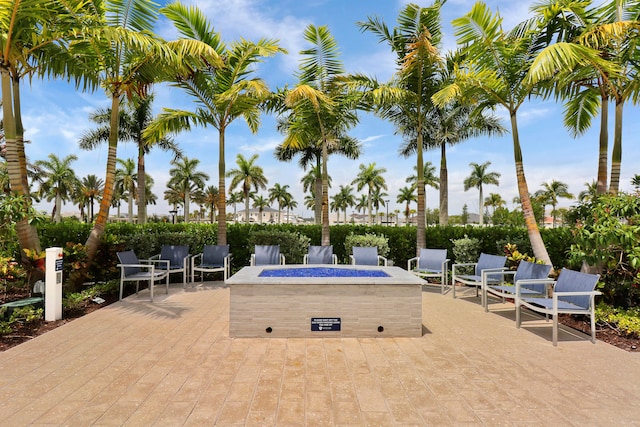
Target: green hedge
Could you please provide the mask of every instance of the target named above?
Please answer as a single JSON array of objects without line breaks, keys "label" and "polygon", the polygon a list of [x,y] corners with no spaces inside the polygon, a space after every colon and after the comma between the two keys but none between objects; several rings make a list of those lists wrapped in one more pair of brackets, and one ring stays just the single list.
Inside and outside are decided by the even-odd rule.
[{"label": "green hedge", "polygon": [[[134,249],[141,259],[159,253],[162,244],[189,244],[191,253],[200,253],[204,244],[215,244],[217,240],[217,224],[153,223],[142,225],[123,223],[110,223],[106,227],[99,259],[102,264],[115,262],[115,251]],[[532,254],[526,230],[522,228],[499,227],[450,226],[446,227],[428,227],[426,231],[426,246],[434,248],[447,248],[451,262],[455,262],[452,240],[467,236],[479,239],[481,243],[481,251],[494,254],[501,253],[505,243],[516,243],[520,251]],[[416,228],[403,226],[396,227],[356,225],[335,225],[330,228],[330,241],[339,260],[348,259],[344,243],[349,234],[364,234],[368,233],[381,234],[388,238],[390,250],[388,257],[397,266],[406,268],[407,260],[416,255]],[[317,225],[265,224],[228,224],[227,238],[233,258],[233,269],[236,270],[248,264],[252,252],[251,235],[259,231],[266,230],[298,233],[309,238],[311,245],[319,245],[321,241],[321,227]],[[48,223],[39,228],[40,236],[43,248],[53,246],[65,246],[67,242],[84,243],[91,230],[91,225],[73,221],[66,221],[59,224]],[[571,231],[566,228],[540,230],[555,269],[566,266],[567,252],[572,242]]]}]

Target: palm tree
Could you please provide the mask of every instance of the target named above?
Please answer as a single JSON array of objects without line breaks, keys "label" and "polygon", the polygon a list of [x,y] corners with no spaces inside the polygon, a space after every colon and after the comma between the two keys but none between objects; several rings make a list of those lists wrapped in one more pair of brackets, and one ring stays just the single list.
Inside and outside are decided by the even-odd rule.
[{"label": "palm tree", "polygon": [[424,202],[425,195],[424,176],[423,142],[424,130],[427,125],[426,113],[434,107],[430,97],[437,91],[443,62],[438,49],[441,41],[440,10],[444,1],[436,0],[432,6],[423,8],[409,3],[398,15],[398,25],[391,32],[386,24],[378,19],[369,17],[367,21],[358,23],[361,29],[374,33],[380,41],[388,43],[392,50],[397,56],[397,63],[400,68],[397,78],[397,87],[402,88],[402,94],[399,98],[393,97],[392,101],[384,100],[385,92],[379,92],[382,96],[373,103],[379,105],[378,114],[393,121],[401,133],[405,134],[406,125],[408,121],[416,138],[416,159],[418,208],[416,254],[426,245]]},{"label": "palm tree", "polygon": [[464,190],[467,191],[471,188],[478,188],[479,192],[479,224],[483,226],[483,218],[484,214],[483,203],[484,200],[483,195],[483,185],[499,185],[499,179],[501,174],[497,172],[488,172],[487,169],[492,162],[488,161],[482,164],[478,164],[473,162],[470,164],[472,171],[469,177],[464,180]]},{"label": "palm tree", "polygon": [[[274,40],[262,39],[256,43],[245,40],[235,42],[228,46],[223,43],[219,34],[215,32],[203,13],[195,6],[187,7],[175,1],[161,10],[174,24],[182,37],[202,43],[210,49],[210,55],[203,56],[204,63],[186,73],[178,72],[174,74],[174,85],[184,90],[186,94],[193,98],[197,107],[193,111],[164,109],[147,131],[158,136],[190,130],[192,126],[210,126],[218,130],[218,168],[219,214],[217,244],[227,244],[226,205],[226,197],[225,133],[229,125],[239,118],[243,117],[252,133],[257,132],[260,124],[260,105],[270,92],[264,80],[252,76],[257,70],[257,65],[262,59],[283,51]],[[224,65],[220,64],[220,58],[224,58]]]},{"label": "palm tree", "polygon": [[353,188],[349,185],[341,185],[338,193],[334,197],[335,209],[338,213],[341,209],[344,213],[344,223],[347,224],[347,209],[355,205],[355,197],[352,192]]},{"label": "palm tree", "polygon": [[551,204],[552,206],[553,227],[555,228],[557,211],[556,213],[556,207],[558,203],[558,198],[563,198],[572,199],[574,198],[573,194],[569,193],[567,184],[553,179],[550,183],[543,183],[542,186],[544,188],[535,194],[544,200],[543,204]]},{"label": "palm tree", "polygon": [[190,196],[195,190],[204,188],[205,182],[209,179],[209,175],[196,169],[201,161],[197,159],[190,159],[186,157],[176,159],[172,159],[171,163],[174,167],[169,170],[171,177],[168,183],[176,188],[181,189],[184,193],[184,221],[188,223],[189,219]]},{"label": "palm tree", "polygon": [[417,202],[417,198],[415,192],[415,187],[411,186],[412,187],[404,187],[400,188],[396,201],[398,203],[405,203],[405,223],[407,227],[409,225],[410,205],[411,202]]},{"label": "palm tree", "polygon": [[[27,170],[27,162],[24,147],[24,132],[21,109],[20,81],[30,81],[33,75],[73,78],[78,85],[83,80],[87,88],[95,88],[95,82],[88,75],[84,75],[74,56],[69,54],[60,40],[77,38],[81,33],[82,22],[89,23],[93,20],[89,15],[91,5],[84,1],[72,0],[65,2],[50,0],[27,0],[3,3],[0,18],[0,34],[2,34],[2,49],[0,49],[0,68],[2,99],[2,117],[4,136],[6,143],[3,148],[9,182],[12,191],[22,196],[23,213],[29,212],[32,205]],[[35,228],[29,223],[29,219],[26,215],[15,223],[20,248],[41,251],[40,241]]]},{"label": "palm tree", "polygon": [[[623,107],[628,100],[637,98],[639,90],[637,58],[638,19],[640,15],[640,4],[636,1],[611,0],[594,9],[575,8],[540,5],[537,12],[546,33],[551,33],[550,29],[568,36],[544,49],[538,56],[530,74],[533,83],[552,78],[558,84],[558,94],[568,99],[564,123],[576,134],[583,133],[588,127],[600,104],[601,120],[598,172],[598,194],[604,194],[606,186],[608,143],[608,101],[613,98],[615,105],[614,136],[609,193],[618,193],[622,152],[622,129]],[[558,20],[566,25],[557,25]]]},{"label": "palm tree", "polygon": [[355,204],[355,208],[358,213],[362,212],[363,214],[366,212],[369,205],[369,199],[367,195],[365,194],[361,194],[359,198],[357,198]]},{"label": "palm tree", "polygon": [[[157,4],[144,0],[112,0],[105,3],[105,14],[104,23],[85,39],[69,46],[71,53],[85,64],[87,70],[93,70],[92,76],[100,82],[111,102],[111,112],[105,178],[105,189],[96,220],[86,243],[88,259],[92,262],[98,249],[108,218],[113,196],[119,135],[119,121],[120,105],[124,98],[132,99],[133,94],[144,96],[153,82],[158,79],[165,67],[175,67],[190,68],[191,62],[200,60],[203,49],[193,44],[176,42],[171,44],[166,43],[152,33],[158,13]],[[216,65],[222,65],[217,60]]]},{"label": "palm tree", "polygon": [[[322,180],[322,168],[316,165],[310,167],[308,172],[304,175],[301,181],[303,185],[303,191],[310,193],[314,200],[314,203],[309,208],[313,208],[315,217],[315,223],[320,225],[322,222],[321,216],[322,216],[321,208]],[[328,181],[328,188],[331,188],[332,178],[329,174],[327,177]],[[283,155],[279,154],[281,150],[277,146],[275,156],[279,158]],[[288,152],[292,152],[292,150],[287,150]]]},{"label": "palm tree", "polygon": [[282,207],[286,209],[287,215],[287,219],[289,223],[292,223],[290,214],[290,210],[296,208],[298,205],[291,194],[288,194],[285,198]]},{"label": "palm tree", "polygon": [[248,161],[242,154],[238,154],[236,159],[237,169],[233,169],[227,172],[227,177],[231,177],[230,191],[233,191],[236,187],[241,186],[245,202],[245,222],[249,224],[249,204],[250,194],[252,187],[256,192],[260,189],[266,189],[268,181],[261,167],[254,164],[259,156],[255,153]]},{"label": "palm tree", "polygon": [[[143,133],[153,118],[152,110],[153,94],[145,97],[135,96],[126,104],[125,108],[120,110],[118,122],[118,136],[120,142],[131,141],[136,143],[138,150],[136,182],[137,195],[136,199],[138,210],[137,215],[139,224],[146,224],[146,200],[145,196],[146,186],[145,157],[155,145],[165,151],[172,151],[175,158],[181,156],[182,152],[172,139],[163,137],[156,141],[143,137]],[[100,125],[98,128],[85,133],[80,140],[80,149],[93,149],[103,143],[108,142],[110,131],[111,109],[100,109],[90,115],[91,120]]]},{"label": "palm tree", "polygon": [[386,190],[387,186],[383,177],[382,174],[386,172],[386,168],[376,168],[376,163],[374,162],[366,166],[363,164],[359,164],[359,172],[353,182],[354,185],[356,185],[357,191],[361,191],[365,187],[367,187],[368,211],[368,225],[372,225],[372,198],[376,188],[382,188]]},{"label": "palm tree", "polygon": [[127,221],[132,224],[133,220],[133,206],[137,191],[137,184],[136,165],[133,159],[128,158],[124,160],[120,159],[115,160],[121,167],[116,169],[115,180],[115,186],[120,190],[120,194],[127,197],[128,205]]},{"label": "palm tree", "polygon": [[234,212],[233,215],[235,221],[237,221],[237,215],[236,204],[244,201],[244,195],[242,191],[237,191],[239,192],[230,192],[229,197],[227,201],[227,204],[229,204],[233,205]]},{"label": "palm tree", "polygon": [[338,52],[337,44],[326,26],[317,27],[309,24],[304,31],[304,39],[313,46],[301,52],[302,58],[300,66],[299,82],[293,89],[283,91],[278,102],[274,101],[274,108],[287,115],[287,136],[283,145],[290,149],[300,150],[312,143],[320,147],[321,153],[320,167],[322,172],[321,205],[321,245],[330,246],[328,183],[328,173],[327,164],[331,144],[337,144],[345,137],[346,131],[357,123],[358,119],[355,110],[357,100],[354,93],[338,82],[343,69]]},{"label": "palm tree", "polygon": [[255,194],[251,197],[253,201],[253,207],[254,209],[258,209],[259,215],[259,223],[262,224],[263,220],[263,216],[264,208],[269,207],[269,199],[268,199],[261,195],[255,195]]},{"label": "palm tree", "polygon": [[455,82],[435,94],[433,98],[437,105],[443,106],[460,97],[464,100],[471,98],[483,106],[500,105],[506,109],[510,118],[516,176],[525,222],[535,257],[551,265],[551,261],[541,236],[532,207],[524,169],[522,153],[517,124],[517,112],[520,106],[533,94],[536,87],[528,82],[527,75],[531,66],[537,39],[529,32],[519,32],[505,33],[501,26],[500,14],[493,15],[485,4],[479,2],[474,5],[469,13],[453,21],[458,43],[464,47],[464,53],[468,59],[457,72]]},{"label": "palm tree", "polygon": [[631,179],[631,184],[634,188],[636,192],[640,192],[640,174],[635,174]]},{"label": "palm tree", "polygon": [[376,213],[375,215],[377,224],[380,224],[382,218],[379,211],[380,207],[385,207],[385,200],[388,196],[387,192],[382,192],[380,188],[376,187],[373,192],[371,197],[372,207],[375,209]]},{"label": "palm tree", "polygon": [[597,189],[598,185],[594,179],[591,183],[587,182],[584,183],[586,189],[582,191],[578,194],[577,199],[581,202],[587,202],[595,200],[598,195]]},{"label": "palm tree", "polygon": [[183,206],[185,198],[184,190],[175,186],[176,185],[168,181],[167,188],[164,193],[164,199],[173,207],[172,212],[174,224],[177,219],[177,210],[178,206]]},{"label": "palm tree", "polygon": [[292,195],[288,192],[289,185],[285,185],[283,186],[277,183],[269,190],[269,202],[274,202],[275,200],[278,204],[278,224],[282,223],[281,222],[281,211],[284,203],[287,198]]},{"label": "palm tree", "polygon": [[209,209],[210,213],[210,223],[213,224],[215,220],[217,207],[219,202],[219,193],[217,187],[213,186],[214,185],[209,185],[204,189],[203,194],[203,204],[207,205]]},{"label": "palm tree", "polygon": [[496,193],[490,193],[489,196],[484,199],[484,207],[491,207],[492,209],[492,217],[495,213],[495,210],[500,207],[503,207],[506,203],[500,194]]},{"label": "palm tree", "polygon": [[69,155],[61,159],[54,154],[49,154],[48,160],[39,160],[34,163],[42,172],[43,181],[40,186],[39,193],[46,198],[47,201],[55,200],[54,208],[52,217],[57,224],[61,221],[61,210],[63,201],[69,200],[78,181],[74,171],[71,167],[71,163],[77,160],[77,156],[73,155]]},{"label": "palm tree", "polygon": [[100,200],[102,194],[104,190],[104,181],[100,178],[93,174],[90,174],[82,179],[81,188],[82,195],[84,196],[89,203],[89,211],[90,222],[93,222],[94,218],[94,200]]}]

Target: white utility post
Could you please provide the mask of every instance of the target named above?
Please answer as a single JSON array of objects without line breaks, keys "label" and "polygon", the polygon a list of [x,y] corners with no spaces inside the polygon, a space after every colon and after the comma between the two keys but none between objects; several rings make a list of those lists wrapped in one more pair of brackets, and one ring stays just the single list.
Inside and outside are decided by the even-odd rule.
[{"label": "white utility post", "polygon": [[62,248],[58,247],[46,248],[45,293],[45,321],[53,321],[62,319],[62,291],[63,269],[63,253]]}]

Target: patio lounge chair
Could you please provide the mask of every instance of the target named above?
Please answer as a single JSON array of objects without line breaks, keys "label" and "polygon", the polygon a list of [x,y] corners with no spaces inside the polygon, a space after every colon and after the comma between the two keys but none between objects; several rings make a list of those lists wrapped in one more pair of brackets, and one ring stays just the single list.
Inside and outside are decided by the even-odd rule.
[{"label": "patio lounge chair", "polygon": [[558,314],[584,314],[590,316],[591,336],[592,343],[596,342],[595,329],[594,300],[596,295],[601,295],[601,292],[594,290],[600,276],[596,274],[588,274],[566,269],[562,269],[558,278],[554,285],[552,296],[537,298],[523,297],[520,286],[516,283],[516,327],[521,328],[521,310],[522,306],[539,313],[553,316],[553,331],[552,336],[553,346],[557,346],[558,332]]},{"label": "patio lounge chair", "polygon": [[201,273],[201,280],[203,279],[204,273],[223,272],[223,277],[226,282],[230,274],[231,262],[231,256],[229,252],[229,245],[205,245],[202,252],[193,256],[191,259],[191,283],[195,282],[195,272],[197,271]]},{"label": "patio lounge chair", "polygon": [[483,288],[483,299],[485,312],[488,312],[488,304],[489,306],[488,295],[491,294],[500,297],[504,301],[505,298],[511,298],[515,299],[516,288],[515,283],[519,282],[518,286],[520,287],[522,295],[531,296],[542,296],[546,295],[546,288],[554,280],[547,278],[551,270],[551,265],[532,263],[524,260],[520,262],[516,271],[510,270],[504,271],[500,273],[503,277],[508,276],[512,276],[512,281],[513,285],[496,285],[486,284]]},{"label": "patio lounge chair", "polygon": [[[183,272],[183,278],[182,282],[184,287],[186,284],[188,279],[189,257],[189,246],[181,245],[163,245],[161,248],[161,253],[150,257],[150,260],[169,260],[168,269],[169,275],[174,273]],[[161,270],[167,268],[166,264],[160,264],[155,268]]]},{"label": "patio lounge chair", "polygon": [[337,264],[337,256],[333,252],[333,245],[325,246],[316,246],[310,245],[308,251],[308,253],[304,255],[303,260],[303,264]]},{"label": "patio lounge chair", "polygon": [[[501,279],[501,275],[492,275],[489,273],[504,271],[507,257],[503,256],[481,253],[477,263],[461,263],[452,265],[452,282],[453,298],[456,298],[456,281],[467,285],[476,287],[476,296],[478,296],[478,292],[482,285],[483,281],[488,284],[495,284],[499,283]],[[468,275],[464,275],[459,272],[461,267],[468,267],[474,265],[474,274]]]},{"label": "patio lounge chair", "polygon": [[386,267],[388,263],[387,258],[380,255],[378,255],[378,251],[377,247],[373,246],[374,247],[353,247],[352,249],[353,253],[350,257],[352,265],[370,265],[379,266],[381,262]]},{"label": "patio lounge chair", "polygon": [[450,261],[447,257],[447,249],[438,249],[420,248],[420,256],[409,259],[407,263],[407,270],[420,277],[424,278],[435,277],[440,278],[441,293],[444,294],[444,290],[448,283],[448,262]]},{"label": "patio lounge chair", "polygon": [[[139,281],[149,281],[150,298],[153,303],[154,286],[154,282],[165,279],[166,283],[166,292],[168,295],[169,283],[169,260],[139,260],[133,249],[132,250],[116,253],[120,263],[117,266],[121,268],[120,283],[120,289],[119,298],[121,301],[123,294],[124,281],[136,281],[136,294],[139,292]],[[158,270],[156,266],[162,264],[164,268]]]},{"label": "patio lounge chair", "polygon": [[251,255],[250,264],[251,266],[274,265],[285,265],[285,256],[280,253],[280,245],[255,245],[254,253]]}]

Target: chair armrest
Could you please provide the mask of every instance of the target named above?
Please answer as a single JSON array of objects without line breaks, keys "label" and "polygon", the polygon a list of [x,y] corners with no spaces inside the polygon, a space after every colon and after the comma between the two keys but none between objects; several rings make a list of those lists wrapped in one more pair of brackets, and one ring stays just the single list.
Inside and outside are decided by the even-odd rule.
[{"label": "chair armrest", "polygon": [[473,266],[474,266],[478,263],[457,263],[452,265],[452,269],[454,267]]},{"label": "chair armrest", "polygon": [[349,255],[350,263],[353,265],[355,265],[355,259],[353,255]]},{"label": "chair armrest", "polygon": [[522,284],[528,283],[543,284],[552,284],[555,286],[556,281],[552,279],[546,278],[548,279],[530,279],[520,280],[516,281],[515,285],[516,291],[516,297],[520,297],[521,288]]},{"label": "chair armrest", "polygon": [[416,267],[419,262],[419,257],[414,257],[407,260],[407,271],[411,271],[413,269],[411,265],[412,264],[416,264]]},{"label": "chair armrest", "polygon": [[388,265],[388,261],[386,257],[379,255],[378,256],[378,262],[379,264],[381,260],[382,261],[384,266],[386,266]]},{"label": "chair armrest", "polygon": [[332,254],[332,263],[337,265],[338,263],[338,259],[336,254]]},{"label": "chair armrest", "polygon": [[170,260],[166,260],[150,258],[148,261],[151,263],[156,264],[163,264],[167,267],[164,268],[169,269],[170,267]]},{"label": "chair armrest", "polygon": [[255,255],[253,252],[250,256],[250,266],[254,266],[255,264]]},{"label": "chair armrest", "polygon": [[156,260],[160,259],[161,254],[158,254],[154,255],[150,257],[149,256],[149,260]]},{"label": "chair armrest", "polygon": [[281,265],[285,265],[286,263],[285,255],[284,254],[280,254],[280,263]]},{"label": "chair armrest", "polygon": [[308,254],[304,254],[303,259],[303,264],[308,264]]},{"label": "chair armrest", "polygon": [[152,268],[155,266],[152,264],[117,264],[117,267],[124,268],[132,267],[139,268],[145,268],[147,269]]},{"label": "chair armrest", "polygon": [[554,292],[553,295],[554,298],[561,296],[594,296],[601,295],[603,294],[599,291],[573,291],[569,292]]}]

